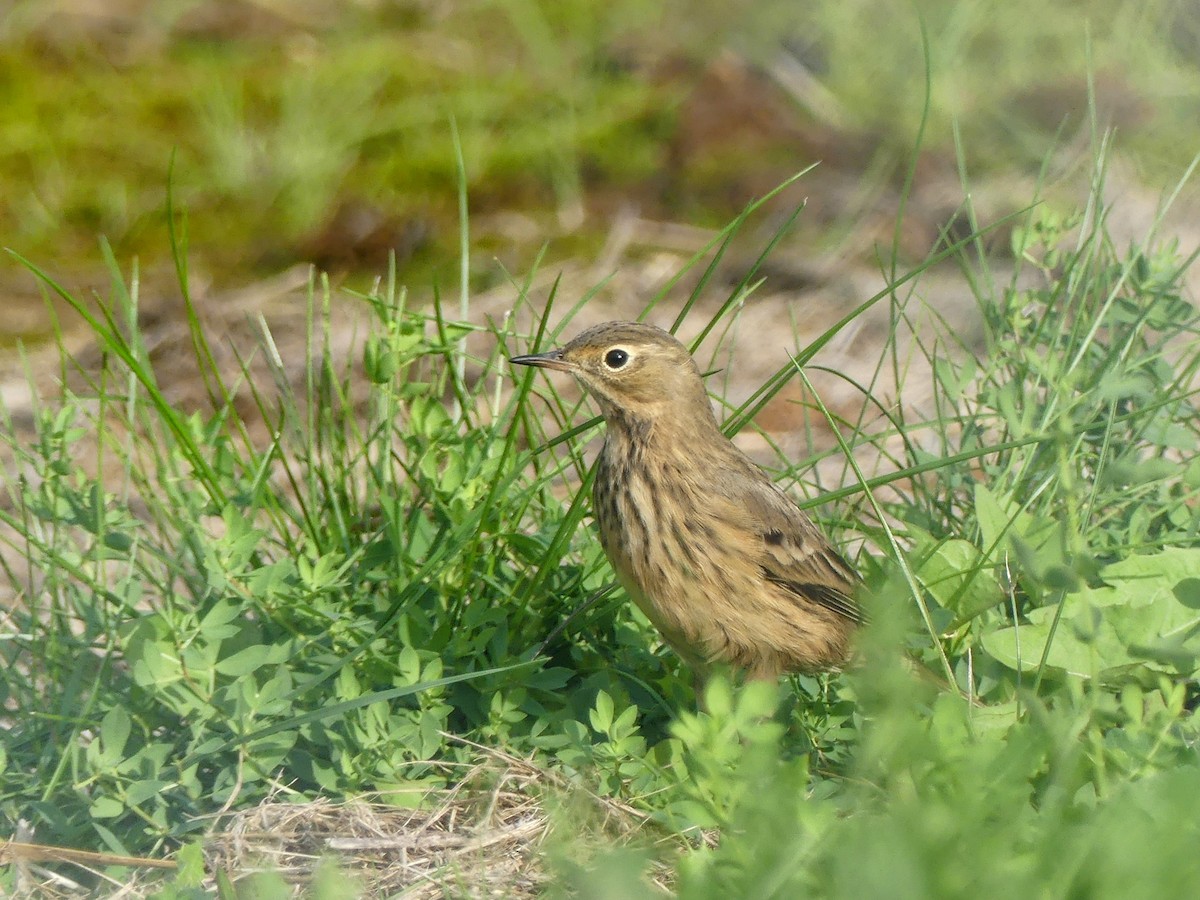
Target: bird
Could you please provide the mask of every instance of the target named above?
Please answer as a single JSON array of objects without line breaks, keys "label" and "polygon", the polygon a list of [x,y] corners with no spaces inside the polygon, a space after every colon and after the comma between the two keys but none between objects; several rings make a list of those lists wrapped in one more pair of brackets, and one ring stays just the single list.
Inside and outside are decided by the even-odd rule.
[{"label": "bird", "polygon": [[855,570],[777,484],[721,431],[696,362],[683,344],[666,330],[637,322],[608,322],[585,330],[558,350],[511,357],[510,363],[572,374],[597,403],[606,426],[593,487],[593,512],[603,549],[622,587],[666,641],[693,670],[698,688],[718,666],[727,666],[754,680],[777,680],[784,672],[815,673],[839,668],[850,659],[853,635],[867,618],[854,596],[861,580]]}]

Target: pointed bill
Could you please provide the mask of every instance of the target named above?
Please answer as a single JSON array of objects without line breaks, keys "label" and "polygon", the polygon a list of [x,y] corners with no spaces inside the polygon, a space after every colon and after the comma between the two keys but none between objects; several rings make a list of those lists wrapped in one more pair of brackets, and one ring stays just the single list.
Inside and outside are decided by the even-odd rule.
[{"label": "pointed bill", "polygon": [[571,371],[573,366],[562,359],[562,352],[559,348],[545,353],[512,357],[509,363],[520,365],[524,365],[561,371]]}]

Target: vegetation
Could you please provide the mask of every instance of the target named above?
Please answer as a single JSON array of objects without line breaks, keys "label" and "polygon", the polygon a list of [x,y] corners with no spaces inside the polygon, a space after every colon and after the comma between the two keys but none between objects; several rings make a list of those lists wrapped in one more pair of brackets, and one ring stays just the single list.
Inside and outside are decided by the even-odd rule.
[{"label": "vegetation", "polygon": [[[88,280],[96,270],[95,234],[105,234],[123,260],[135,254],[159,260],[165,171],[173,159],[176,196],[194,213],[196,266],[224,285],[239,285],[288,261],[341,257],[320,246],[325,228],[347,240],[357,210],[415,253],[415,286],[455,258],[454,162],[447,150],[452,116],[462,137],[474,210],[542,215],[543,230],[528,243],[508,229],[476,223],[477,234],[515,270],[525,268],[547,231],[572,234],[563,254],[592,249],[603,239],[611,196],[632,197],[648,213],[710,224],[726,222],[751,195],[740,188],[747,167],[786,155],[789,173],[821,159],[828,168],[849,156],[852,179],[866,195],[903,172],[919,121],[929,118],[924,147],[934,158],[953,159],[955,128],[970,149],[973,178],[1028,172],[1095,118],[1122,131],[1124,145],[1157,183],[1186,165],[1197,142],[1196,33],[1186,3],[1094,0],[1082,15],[1078,5],[1019,2],[898,5],[878,0],[807,4],[770,0],[745,8],[719,3],[573,0],[370,4],[161,4],[145,16],[103,1],[88,15],[25,0],[0,20],[0,80],[10,95],[0,114],[0,234],[33,259],[60,259],[65,278]],[[776,61],[783,40],[824,91],[779,104],[770,92],[741,97],[784,121],[782,134],[761,136],[751,116],[752,159],[696,135],[682,108],[723,45],[764,67]],[[584,227],[556,227],[546,214],[584,205],[596,214]],[[857,194],[825,201],[856,216],[863,201]],[[747,111],[717,106],[717,113],[742,122]],[[926,63],[938,74],[926,106]],[[709,85],[701,94],[720,105],[722,91]],[[477,278],[492,281],[495,270],[479,267]],[[696,156],[696,173],[679,156]]]},{"label": "vegetation", "polygon": [[[632,605],[604,589],[610,576],[587,522],[589,412],[503,360],[569,333],[578,308],[537,310],[532,333],[410,307],[394,279],[357,298],[372,318],[358,357],[337,359],[330,346],[328,285],[311,285],[304,374],[296,380],[264,345],[276,390],[245,361],[241,373],[220,371],[192,306],[187,321],[213,412],[187,414],[164,394],[137,324],[137,289],[116,288],[98,314],[30,263],[42,282],[82,316],[103,353],[98,364],[61,352],[66,393],[37,405],[29,439],[9,420],[3,510],[6,576],[19,590],[0,641],[5,738],[0,747],[0,816],[11,833],[25,820],[41,842],[132,855],[164,855],[200,841],[212,813],[254,805],[279,792],[296,799],[361,794],[410,803],[413,790],[446,786],[479,753],[462,738],[534,761],[557,779],[644,812],[659,832],[695,842],[577,854],[564,834],[555,872],[558,889],[585,897],[636,880],[651,855],[672,871],[679,896],[1191,895],[1200,884],[1193,799],[1200,787],[1195,679],[1200,663],[1196,310],[1178,295],[1186,264],[1169,242],[1119,248],[1109,241],[1099,187],[1086,209],[1069,215],[1034,206],[1012,233],[1017,272],[998,284],[974,236],[938,251],[958,261],[987,329],[983,352],[957,345],[951,328],[901,338],[919,303],[920,270],[859,307],[886,304],[894,325],[873,378],[862,383],[862,415],[834,422],[846,460],[884,459],[878,475],[848,461],[846,486],[820,499],[851,506],[837,537],[858,540],[876,622],[864,637],[863,664],[845,675],[736,689],[718,679],[695,714],[689,677]],[[917,355],[928,360],[934,400],[923,415],[885,401],[878,385]],[[725,419],[739,429],[836,333],[836,326]],[[725,327],[759,279],[753,266],[704,329]],[[805,483],[805,471],[780,458],[780,476]],[[197,890],[182,872],[164,896]],[[699,837],[719,828],[715,848]]]},{"label": "vegetation", "polygon": [[[42,863],[100,892],[131,881],[164,900],[284,894],[283,880],[247,879],[212,837],[232,815],[360,798],[431,821],[483,804],[537,802],[548,837],[527,849],[541,880],[507,886],[512,895],[735,897],[1191,897],[1199,894],[1200,694],[1200,317],[1182,287],[1190,264],[1157,219],[1138,241],[1112,237],[1105,197],[1111,148],[1096,133],[1113,123],[1143,176],[1195,166],[1197,58],[1189,4],[1097,0],[1086,27],[1074,5],[982,4],[753,4],[501,0],[486,4],[355,4],[329,19],[318,4],[168,4],[77,36],[65,11],[18,1],[0,23],[0,226],[14,272],[41,287],[50,325],[0,324],[5,349],[17,336],[33,402],[0,409],[0,837],[108,854],[88,869]],[[792,227],[822,249],[854,229],[882,183],[893,186],[901,219],[887,263],[888,284],[737,403],[726,394],[728,372],[708,382],[729,434],[757,428],[766,405],[800,398],[816,439],[799,455],[760,433],[779,480],[822,522],[867,578],[871,616],[858,664],[844,674],[743,687],[718,677],[698,713],[690,675],[616,588],[590,525],[588,493],[595,410],[562,382],[508,368],[505,359],[570,337],[593,292],[539,287],[557,257],[595,256],[615,206],[634,196],[646,216],[728,226],[641,310],[711,338],[733,334]],[[349,234],[343,215],[364,211],[402,255],[379,281],[357,291],[310,279],[297,337],[254,320],[254,342],[216,334],[205,276],[233,285],[324,254],[322,233]],[[788,93],[785,133],[731,151],[688,119],[688,95],[729,60],[712,58],[716,43],[766,69],[784,46],[822,90]],[[965,201],[920,266],[902,234],[930,168],[945,176],[955,156],[964,181],[1043,166],[1044,182],[1005,223]],[[737,216],[748,180],[783,156],[788,167],[849,165],[851,185],[788,217],[785,191]],[[841,377],[859,400],[827,408],[810,384],[839,333],[883,314],[877,358]],[[969,339],[925,300],[924,286],[954,267],[983,330]],[[1087,197],[1049,177],[1072,151],[1093,161]],[[519,298],[512,316],[491,321],[471,302],[497,283]],[[30,890],[30,870],[0,843],[0,894]],[[311,893],[329,899],[368,889],[328,866],[316,872]],[[476,885],[446,865],[424,881],[461,897]],[[170,342],[155,330],[166,294],[184,298]],[[152,882],[135,860],[177,860],[178,870]],[[454,312],[438,293],[452,266],[463,287]],[[193,372],[187,397],[167,377],[185,365]],[[543,219],[530,229],[508,227],[512,210]],[[110,287],[83,292],[99,268]]]}]

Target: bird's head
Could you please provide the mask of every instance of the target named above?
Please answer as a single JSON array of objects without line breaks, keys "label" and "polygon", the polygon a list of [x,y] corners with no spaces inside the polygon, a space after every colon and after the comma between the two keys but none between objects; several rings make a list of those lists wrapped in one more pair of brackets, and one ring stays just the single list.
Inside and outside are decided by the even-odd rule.
[{"label": "bird's head", "polygon": [[583,332],[560,349],[541,354],[512,357],[512,363],[569,372],[598,400],[605,418],[610,421],[623,416],[654,420],[678,410],[701,421],[714,419],[699,370],[686,348],[672,334],[651,325],[627,322],[612,322],[596,326]]}]

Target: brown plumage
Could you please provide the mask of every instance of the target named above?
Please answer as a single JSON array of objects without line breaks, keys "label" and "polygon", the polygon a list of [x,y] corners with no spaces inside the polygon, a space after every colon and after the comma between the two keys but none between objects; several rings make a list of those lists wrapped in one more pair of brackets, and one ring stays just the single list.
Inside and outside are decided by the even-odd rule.
[{"label": "brown plumage", "polygon": [[812,672],[836,667],[847,659],[851,636],[863,617],[853,597],[859,576],[793,502],[720,431],[697,366],[684,346],[670,334],[650,325],[616,322],[588,329],[558,351],[512,358],[511,362],[572,373],[597,400],[607,426],[594,487],[594,508],[603,547],[624,588],[670,644],[702,677],[712,663],[726,662],[755,678],[774,678],[784,671]]}]

